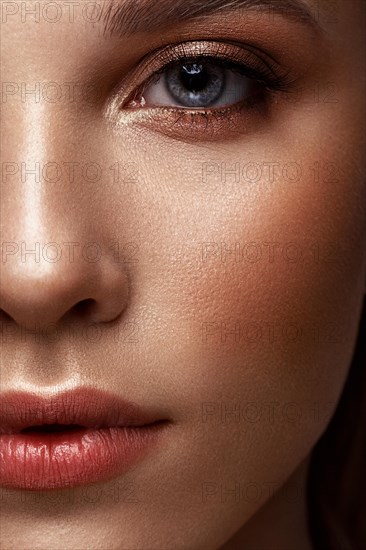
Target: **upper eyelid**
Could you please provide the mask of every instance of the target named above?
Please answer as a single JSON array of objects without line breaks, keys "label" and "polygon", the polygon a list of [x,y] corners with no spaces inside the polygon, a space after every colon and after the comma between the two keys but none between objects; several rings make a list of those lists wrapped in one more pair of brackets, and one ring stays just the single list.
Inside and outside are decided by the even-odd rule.
[{"label": "upper eyelid", "polygon": [[[185,48],[191,46],[206,46],[209,48],[216,46],[217,50],[216,53],[211,50],[207,50],[207,55],[204,51],[200,50],[197,55],[212,57],[216,55],[225,56],[223,49],[230,50],[230,54],[227,55],[228,59],[232,59],[233,57],[239,61],[241,59],[243,51],[252,53],[263,59],[263,57],[267,58],[277,65],[280,63],[270,54],[259,47],[248,43],[240,43],[227,40],[209,40],[205,39],[201,40],[197,39],[173,44],[160,48],[156,52],[162,56],[166,55],[168,60],[170,57],[171,51],[175,51],[180,49],[179,57],[190,56],[196,55],[190,51],[186,52]],[[237,53],[237,56],[233,53]]]}]

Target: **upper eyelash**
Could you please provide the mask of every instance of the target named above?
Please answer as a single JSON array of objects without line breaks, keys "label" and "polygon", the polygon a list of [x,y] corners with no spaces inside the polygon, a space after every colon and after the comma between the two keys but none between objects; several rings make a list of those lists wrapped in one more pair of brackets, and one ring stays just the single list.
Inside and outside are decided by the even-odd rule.
[{"label": "upper eyelash", "polygon": [[288,87],[291,81],[291,79],[284,75],[279,76],[269,69],[271,68],[260,70],[260,71],[248,66],[244,63],[210,55],[206,56],[200,56],[180,58],[175,61],[171,61],[151,76],[152,81],[153,79],[162,74],[174,64],[183,63],[202,62],[203,59],[207,62],[212,62],[232,71],[237,72],[247,77],[262,83],[263,85],[274,90],[280,90]]},{"label": "upper eyelash", "polygon": [[[292,80],[288,71],[280,71],[278,63],[270,56],[259,49],[248,46],[245,48],[241,47],[241,49],[257,57],[263,63],[263,70],[258,70],[249,66],[243,62],[243,53],[239,50],[223,56],[223,48],[226,49],[228,45],[216,42],[217,52],[210,51],[206,54],[202,52],[198,54],[193,55],[185,50],[185,43],[180,44],[173,50],[167,49],[162,52],[165,59],[165,65],[153,74],[157,75],[166,71],[169,66],[175,63],[200,59],[207,59],[221,64],[234,65],[244,70],[246,75],[250,74],[254,78],[259,79],[261,76],[271,88],[276,89],[291,86]],[[281,74],[276,75],[275,66]]]}]

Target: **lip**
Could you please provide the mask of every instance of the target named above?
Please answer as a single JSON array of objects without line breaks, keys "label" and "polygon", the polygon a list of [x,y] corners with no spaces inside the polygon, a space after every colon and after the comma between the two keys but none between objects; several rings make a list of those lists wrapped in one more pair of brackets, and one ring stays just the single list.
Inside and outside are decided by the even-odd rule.
[{"label": "lip", "polygon": [[[30,490],[46,490],[72,487],[107,480],[125,473],[144,457],[149,449],[157,444],[170,420],[161,418],[157,411],[141,408],[136,404],[122,400],[113,394],[85,387],[45,397],[23,392],[8,392],[1,395],[0,416],[0,486],[17,489]],[[65,424],[65,430],[57,431],[52,429]]]}]

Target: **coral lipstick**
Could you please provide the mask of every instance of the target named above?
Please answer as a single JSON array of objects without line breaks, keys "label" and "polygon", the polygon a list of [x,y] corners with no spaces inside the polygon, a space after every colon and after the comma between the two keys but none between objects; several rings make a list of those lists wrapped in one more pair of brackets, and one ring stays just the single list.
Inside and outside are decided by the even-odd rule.
[{"label": "coral lipstick", "polygon": [[78,389],[51,396],[43,397],[33,394],[18,392],[9,392],[1,395],[0,414],[0,485],[4,487],[27,490],[46,490],[72,487],[110,479],[126,472],[137,462],[143,458],[148,450],[158,442],[169,423],[167,419],[160,418],[156,411],[142,409],[137,405],[120,400],[116,395],[88,388]]}]

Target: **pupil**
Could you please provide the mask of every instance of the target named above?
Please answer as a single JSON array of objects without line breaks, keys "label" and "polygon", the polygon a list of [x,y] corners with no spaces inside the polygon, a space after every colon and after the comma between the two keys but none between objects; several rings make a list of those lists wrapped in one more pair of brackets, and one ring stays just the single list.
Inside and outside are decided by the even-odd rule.
[{"label": "pupil", "polygon": [[185,65],[181,68],[180,75],[181,80],[184,87],[191,91],[196,92],[202,91],[207,87],[209,76],[207,72],[201,64],[188,64],[190,65]]}]

